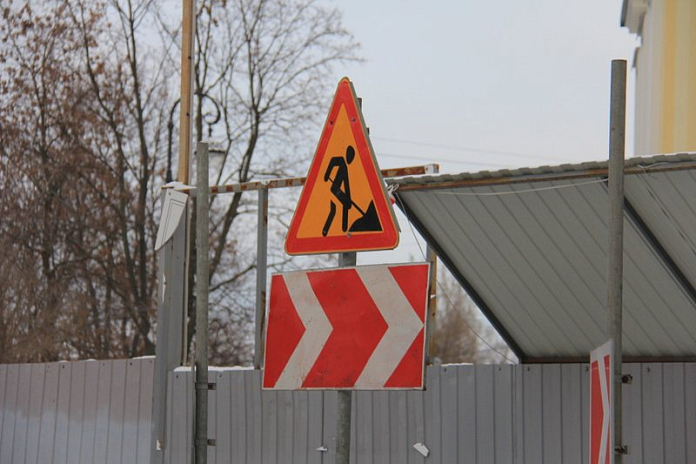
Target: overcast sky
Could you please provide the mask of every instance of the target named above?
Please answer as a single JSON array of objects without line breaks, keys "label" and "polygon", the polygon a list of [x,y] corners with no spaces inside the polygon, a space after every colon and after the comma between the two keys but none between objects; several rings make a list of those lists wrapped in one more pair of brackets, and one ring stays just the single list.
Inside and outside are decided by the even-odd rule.
[{"label": "overcast sky", "polygon": [[[439,162],[442,172],[453,173],[578,162],[607,159],[608,141],[610,74],[611,59],[627,59],[629,64],[627,156],[633,152],[633,91],[632,58],[639,41],[620,22],[622,0],[586,0],[579,2],[552,0],[489,0],[485,1],[455,0],[412,1],[408,0],[326,0],[343,11],[345,25],[361,44],[365,62],[336,70],[336,83],[343,76],[350,77],[359,96],[363,98],[363,111],[380,167],[397,167]],[[386,262],[412,258],[420,260],[420,251],[403,216],[399,216],[402,231],[400,252],[359,254],[359,263]]]},{"label": "overcast sky", "polygon": [[[380,167],[398,167],[439,162],[442,172],[453,173],[548,165],[606,159],[608,155],[610,73],[611,59],[627,59],[629,65],[627,129],[627,157],[633,153],[633,85],[632,58],[638,42],[620,23],[622,0],[588,0],[578,1],[542,0],[431,0],[336,0],[332,3],[343,11],[345,24],[361,44],[365,63],[336,70],[336,83],[343,76],[351,77],[358,95],[363,98],[363,112]],[[358,253],[358,264],[422,261],[423,240],[417,246],[415,234],[397,208],[397,216],[402,229],[401,244],[396,251]]]},{"label": "overcast sky", "polygon": [[[473,171],[603,159],[607,157],[610,74],[610,60],[620,58],[629,60],[629,69],[637,41],[620,23],[622,0],[586,0],[579,2],[552,0],[489,0],[485,1],[455,0],[412,1],[404,0],[339,0],[331,2],[344,12],[345,25],[362,45],[362,54],[367,62],[336,70],[336,81],[345,74],[352,79],[357,92],[363,99],[363,111],[381,168],[439,162],[443,172]],[[632,153],[632,117],[628,129],[629,144],[627,153]]]}]

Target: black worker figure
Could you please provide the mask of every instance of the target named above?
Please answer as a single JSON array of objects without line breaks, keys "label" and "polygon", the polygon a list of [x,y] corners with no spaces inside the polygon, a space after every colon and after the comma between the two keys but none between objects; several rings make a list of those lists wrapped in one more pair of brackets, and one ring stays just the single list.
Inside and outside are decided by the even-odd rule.
[{"label": "black worker figure", "polygon": [[[351,164],[355,156],[355,149],[349,145],[346,149],[345,158],[341,156],[336,156],[332,157],[324,175],[324,181],[327,182],[331,181],[331,192],[342,207],[342,232],[367,231],[382,231],[373,200],[365,211],[351,199],[350,186],[348,174],[348,165]],[[337,202],[333,198],[330,202],[330,210],[321,234],[325,237],[328,233],[336,213]],[[361,216],[353,222],[349,229],[348,225],[348,218],[349,210],[354,206],[361,215]],[[331,177],[334,170],[336,167],[336,173],[334,177]]]}]

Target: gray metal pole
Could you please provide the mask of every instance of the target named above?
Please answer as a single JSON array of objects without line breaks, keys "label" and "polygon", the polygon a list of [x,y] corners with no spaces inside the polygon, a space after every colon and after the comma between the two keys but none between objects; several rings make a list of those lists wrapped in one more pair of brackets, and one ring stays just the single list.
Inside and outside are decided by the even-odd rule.
[{"label": "gray metal pole", "polygon": [[197,147],[196,194],[196,312],[195,389],[196,393],[195,422],[195,464],[207,464],[208,381],[208,311],[209,265],[208,261],[209,245],[209,202],[208,157],[208,143],[199,142]]},{"label": "gray metal pole", "polygon": [[431,264],[429,280],[429,293],[426,334],[425,347],[425,366],[432,364],[431,355],[433,350],[434,342],[432,335],[434,322],[436,317],[437,305],[437,254],[431,245],[427,243],[426,254],[427,261]]},{"label": "gray metal pole", "polygon": [[[339,390],[337,401],[337,418],[336,441],[336,464],[349,464],[350,460],[351,413],[352,405],[352,390]],[[356,265],[357,255],[355,252],[349,252],[339,254],[339,267],[347,267]]]},{"label": "gray metal pole", "polygon": [[623,236],[624,214],[624,178],[626,95],[626,72],[627,66],[625,60],[612,60],[611,83],[610,144],[609,169],[609,196],[610,206],[607,304],[609,315],[609,334],[613,342],[614,356],[613,391],[612,408],[613,414],[612,418],[615,454],[615,463],[621,464],[624,451],[622,435],[622,295],[623,273]]},{"label": "gray metal pole", "polygon": [[269,192],[267,188],[263,188],[258,191],[257,263],[256,290],[255,338],[254,365],[254,369],[260,369],[263,363],[264,347],[264,341],[263,339],[265,324],[266,290],[267,280],[267,250],[268,228],[268,198]]}]

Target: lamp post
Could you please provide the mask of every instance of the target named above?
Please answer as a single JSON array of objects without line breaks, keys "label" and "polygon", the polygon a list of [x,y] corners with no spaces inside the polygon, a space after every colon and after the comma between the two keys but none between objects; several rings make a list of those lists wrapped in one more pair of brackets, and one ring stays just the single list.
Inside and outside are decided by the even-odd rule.
[{"label": "lamp post", "polygon": [[[167,166],[165,182],[169,183],[173,181],[172,168],[172,149],[174,124],[173,120],[176,108],[180,105],[181,99],[177,99],[170,110],[169,118],[167,126],[168,130]],[[212,136],[212,127],[219,122],[222,116],[219,103],[213,98],[206,93],[196,94],[201,98],[206,98],[211,101],[216,111],[205,113],[202,116],[203,121],[208,125],[208,137]]]}]

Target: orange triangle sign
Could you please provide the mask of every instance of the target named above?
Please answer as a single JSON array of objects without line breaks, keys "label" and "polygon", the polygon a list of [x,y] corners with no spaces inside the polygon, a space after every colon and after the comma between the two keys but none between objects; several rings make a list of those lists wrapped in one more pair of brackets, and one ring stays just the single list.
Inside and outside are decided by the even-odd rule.
[{"label": "orange triangle sign", "polygon": [[343,78],[339,84],[292,220],[285,243],[286,252],[291,255],[393,249],[398,245],[399,237],[391,204],[387,199],[383,180],[377,164],[352,84],[348,78]]}]

